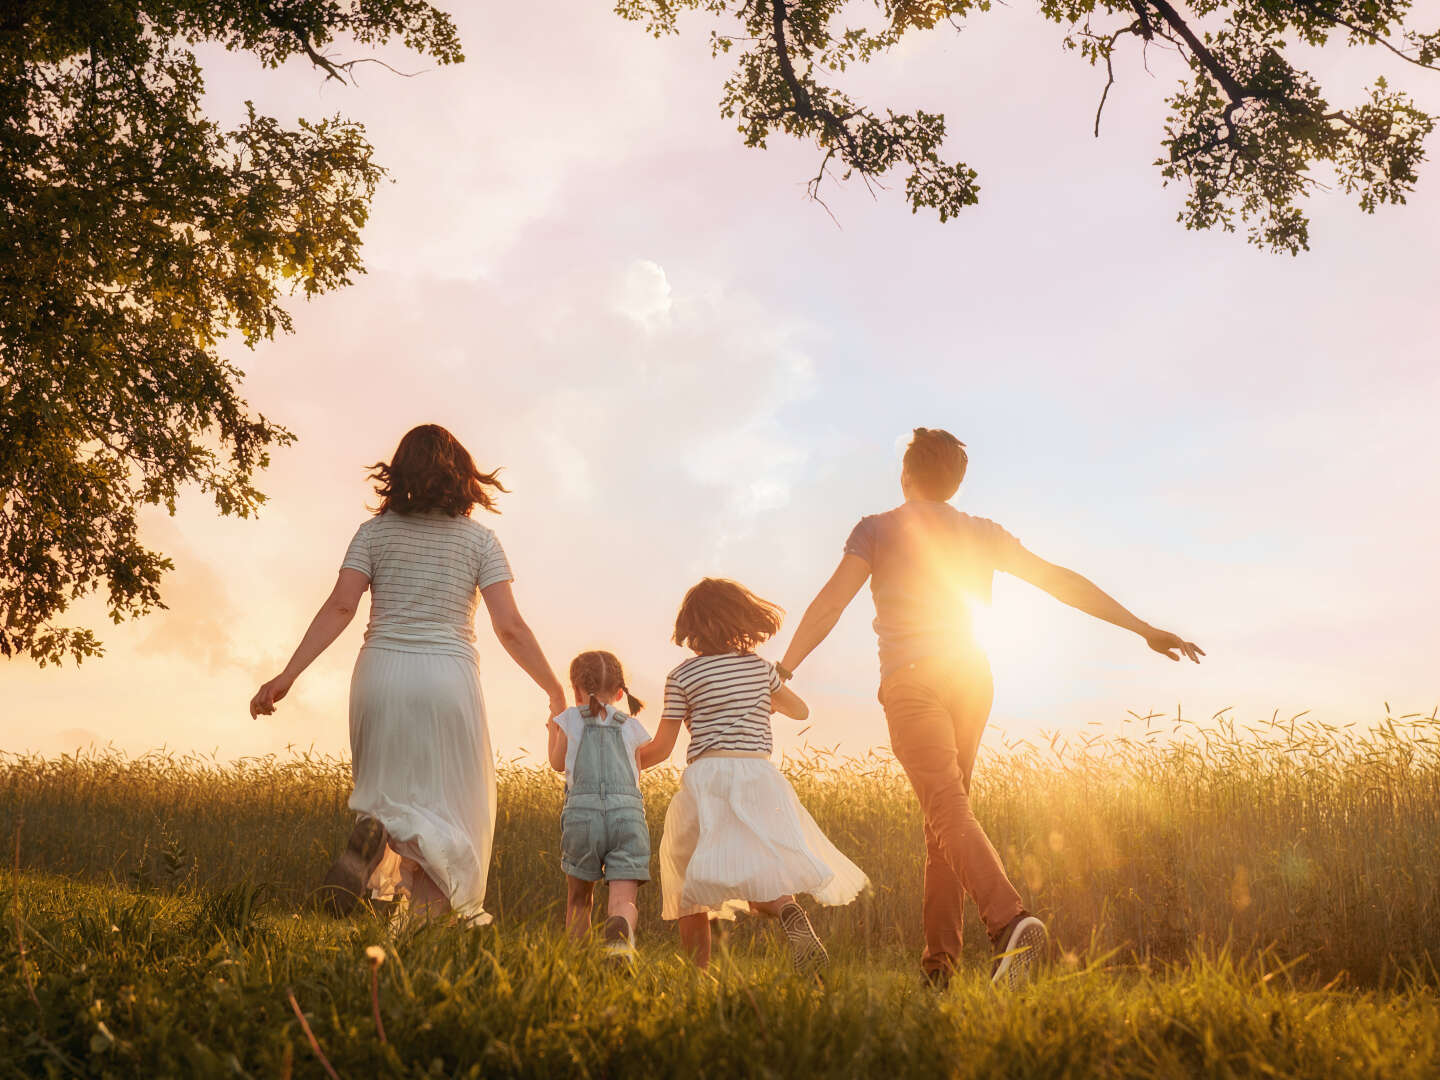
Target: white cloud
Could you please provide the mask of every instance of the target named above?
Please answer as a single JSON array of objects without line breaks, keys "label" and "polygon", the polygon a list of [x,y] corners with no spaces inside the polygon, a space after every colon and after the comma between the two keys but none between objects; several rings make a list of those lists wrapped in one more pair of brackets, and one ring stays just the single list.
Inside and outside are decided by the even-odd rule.
[{"label": "white cloud", "polygon": [[672,305],[672,290],[664,269],[655,262],[645,259],[636,259],[627,266],[619,281],[615,303],[616,310],[648,331],[655,331],[668,323]]}]

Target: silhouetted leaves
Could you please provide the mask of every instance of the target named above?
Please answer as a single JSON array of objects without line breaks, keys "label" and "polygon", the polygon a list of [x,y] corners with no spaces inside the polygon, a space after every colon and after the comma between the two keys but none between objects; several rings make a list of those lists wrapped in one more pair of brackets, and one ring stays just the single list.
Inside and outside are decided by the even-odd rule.
[{"label": "silhouetted leaves", "polygon": [[[1172,96],[1158,165],[1166,182],[1183,182],[1190,192],[1179,219],[1189,228],[1233,230],[1244,222],[1251,241],[1271,250],[1295,253],[1308,246],[1308,222],[1301,204],[1317,183],[1314,168],[1328,165],[1341,188],[1370,213],[1381,203],[1401,203],[1414,186],[1433,118],[1378,78],[1360,105],[1333,107],[1314,79],[1287,59],[1297,43],[1317,47],[1336,39],[1375,51],[1377,58],[1434,69],[1440,61],[1440,31],[1427,33],[1406,26],[1414,0],[1202,0],[1185,12],[1165,0],[1040,0],[1041,15],[1067,28],[1062,44],[1108,72],[1100,109],[1114,85],[1113,58],[1122,41],[1178,52],[1192,73]],[[902,114],[854,100],[833,85],[849,66],[888,51],[910,33],[960,27],[967,16],[990,10],[990,0],[872,0],[877,26],[857,29],[843,24],[863,7],[838,0],[617,0],[617,13],[644,24],[655,37],[677,32],[680,12],[702,11],[727,27],[711,33],[715,55],[734,55],[735,70],[723,88],[722,114],[736,119],[747,146],[761,147],[777,132],[815,141],[823,155],[808,190],[818,199],[826,175],[876,182],[895,169],[906,175],[905,192],[912,209],[934,209],[943,222],[977,200],[976,173],[959,161],[948,165],[943,157],[944,115],[922,111]],[[1023,59],[1016,58],[1017,77],[1023,77]]]},{"label": "silhouetted leaves", "polygon": [[0,20],[0,432],[0,655],[27,654],[42,663],[94,655],[101,646],[90,629],[55,624],[72,601],[103,586],[114,622],[161,606],[160,583],[171,562],[140,542],[135,514],[145,504],[173,510],[179,489],[191,483],[210,496],[221,514],[249,516],[264,499],[252,482],[273,447],[292,439],[285,429],[251,410],[239,394],[240,371],[221,351],[227,337],[252,345],[292,326],[281,299],[297,290],[308,297],[348,283],[361,269],[359,237],[381,170],[359,125],[337,117],[285,126],[248,106],[244,123],[228,131],[202,114],[202,71],[187,44],[210,41],[253,52],[271,67],[294,55],[306,55],[330,77],[344,79],[353,62],[325,56],[321,50],[340,35],[362,45],[397,38],[444,63],[462,59],[453,27],[443,12],[413,0],[323,0],[262,4],[233,0],[111,0],[61,5],[19,0]]}]

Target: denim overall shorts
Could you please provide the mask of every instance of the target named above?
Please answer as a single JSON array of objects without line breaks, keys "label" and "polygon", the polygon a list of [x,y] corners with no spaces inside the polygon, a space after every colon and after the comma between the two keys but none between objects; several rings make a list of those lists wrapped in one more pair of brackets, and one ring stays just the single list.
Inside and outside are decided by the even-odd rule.
[{"label": "denim overall shorts", "polygon": [[608,724],[582,711],[584,726],[573,767],[573,782],[567,789],[561,820],[561,866],[566,875],[586,881],[609,880],[648,881],[651,844],[641,798],[620,724]]}]

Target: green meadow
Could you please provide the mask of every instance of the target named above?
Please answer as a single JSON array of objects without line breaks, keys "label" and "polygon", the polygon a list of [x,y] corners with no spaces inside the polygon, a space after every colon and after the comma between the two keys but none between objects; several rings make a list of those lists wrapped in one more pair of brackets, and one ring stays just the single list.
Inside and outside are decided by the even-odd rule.
[{"label": "green meadow", "polygon": [[[976,807],[1032,908],[1048,920],[1056,941],[1051,971],[1020,994],[998,995],[984,979],[989,950],[978,925],[968,926],[967,969],[944,994],[922,987],[917,970],[922,850],[918,809],[903,777],[887,758],[841,759],[821,751],[785,762],[798,793],[827,833],[869,873],[874,888],[853,906],[813,913],[835,961],[820,986],[790,976],[772,926],[745,919],[726,932],[712,971],[701,975],[677,956],[674,928],[659,921],[656,890],[642,890],[641,962],[627,975],[561,937],[563,882],[556,853],[561,784],[551,772],[517,762],[502,765],[488,928],[394,927],[378,911],[337,922],[311,912],[306,902],[347,829],[348,764],[307,755],[225,763],[166,754],[0,760],[0,817],[7,865],[0,883],[0,1075],[346,1076],[915,1075],[948,1076],[1436,1076],[1440,1065],[1440,723],[1433,714],[1339,728],[1300,719],[1242,728],[1221,717],[1203,726],[1150,716],[1127,723],[1125,733],[1013,742],[997,739],[976,770]],[[677,772],[647,775],[645,792],[656,843]]]}]

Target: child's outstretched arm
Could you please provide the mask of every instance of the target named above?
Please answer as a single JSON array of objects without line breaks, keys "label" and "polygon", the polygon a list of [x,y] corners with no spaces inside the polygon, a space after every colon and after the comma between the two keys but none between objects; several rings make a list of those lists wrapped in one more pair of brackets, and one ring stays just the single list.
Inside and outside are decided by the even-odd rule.
[{"label": "child's outstretched arm", "polygon": [[659,764],[667,760],[673,750],[682,721],[678,719],[662,719],[657,728],[655,736],[637,748],[636,755],[637,764],[642,770]]},{"label": "child's outstretched arm", "polygon": [[807,704],[793,691],[783,685],[780,689],[771,691],[772,711],[797,720],[804,720],[808,718],[809,712]]},{"label": "child's outstretched arm", "polygon": [[568,737],[553,718],[547,721],[548,737],[548,758],[550,766],[557,772],[564,772],[568,745]]}]

